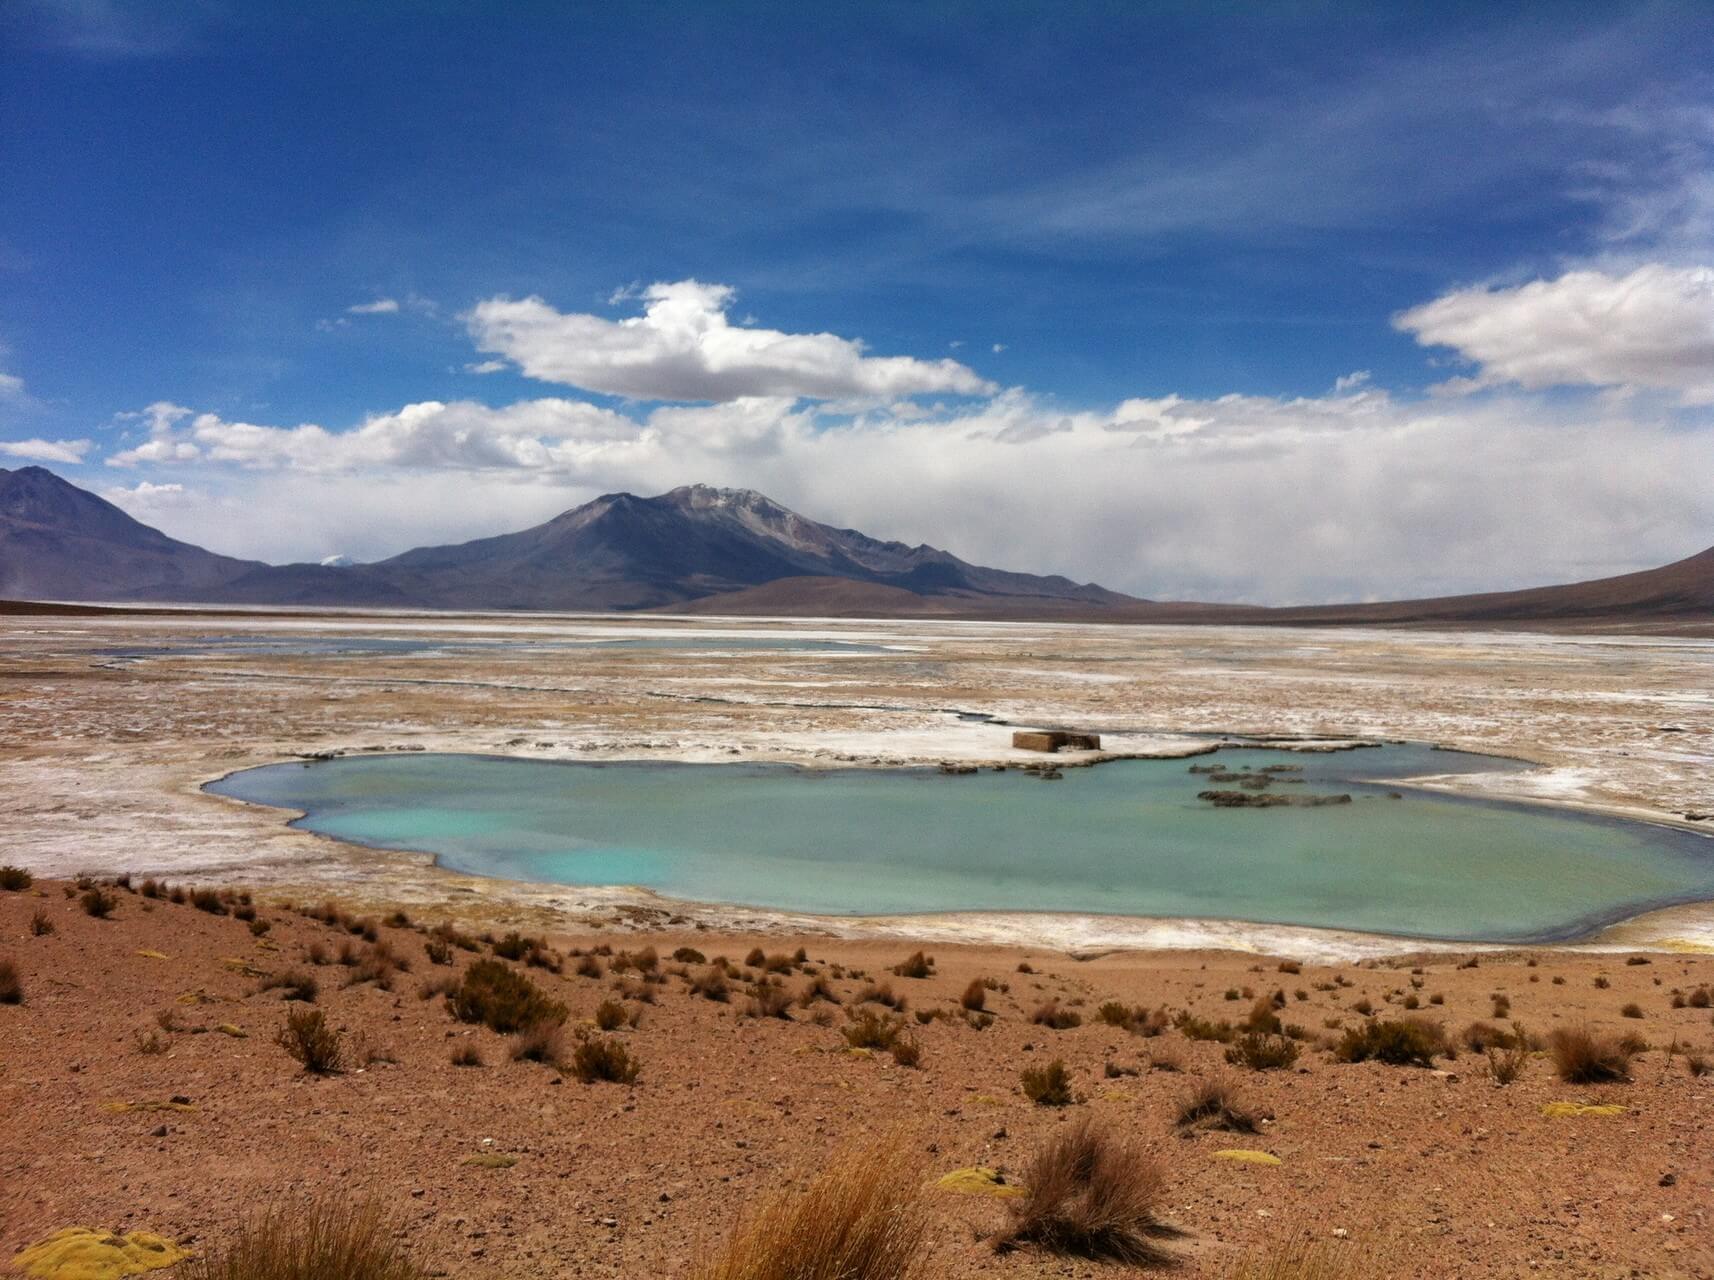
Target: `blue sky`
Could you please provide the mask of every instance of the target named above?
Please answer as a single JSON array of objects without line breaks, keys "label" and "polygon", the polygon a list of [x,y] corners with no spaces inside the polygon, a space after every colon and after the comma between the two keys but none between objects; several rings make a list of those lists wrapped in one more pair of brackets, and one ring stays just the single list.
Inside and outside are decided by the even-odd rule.
[{"label": "blue sky", "polygon": [[[513,527],[610,488],[652,490],[695,479],[760,487],[811,515],[1021,568],[1054,569],[1148,594],[1279,600],[1462,589],[1629,568],[1714,543],[1714,504],[1682,478],[1714,460],[1714,6],[1405,6],[963,5],[294,5],[13,0],[0,14],[0,465],[40,460],[177,535],[268,559],[366,556]],[[1044,504],[1086,514],[1026,537],[1018,514]]]}]

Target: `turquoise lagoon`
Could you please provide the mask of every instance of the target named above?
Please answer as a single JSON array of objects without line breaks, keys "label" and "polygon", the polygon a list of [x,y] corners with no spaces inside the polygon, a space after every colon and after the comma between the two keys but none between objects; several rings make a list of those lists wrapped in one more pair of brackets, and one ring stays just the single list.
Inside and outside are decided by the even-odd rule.
[{"label": "turquoise lagoon", "polygon": [[[263,766],[209,784],[214,793],[304,813],[293,825],[363,846],[427,852],[458,872],[550,884],[642,886],[669,897],[831,915],[1026,912],[1235,920],[1466,941],[1550,941],[1575,937],[1618,918],[1677,902],[1714,898],[1714,842],[1696,833],[1539,806],[1456,797],[1392,786],[1391,780],[1419,775],[1518,769],[1517,763],[1407,744],[1328,754],[1232,748],[1191,760],[1116,761],[1044,782],[1017,770],[950,777],[931,770],[807,769],[787,765],[614,763],[574,764],[470,755],[387,755]],[[1350,805],[1219,810],[1196,798],[1212,782],[1192,764],[1235,770],[1295,766],[1271,791],[1293,795],[1350,794]]]}]

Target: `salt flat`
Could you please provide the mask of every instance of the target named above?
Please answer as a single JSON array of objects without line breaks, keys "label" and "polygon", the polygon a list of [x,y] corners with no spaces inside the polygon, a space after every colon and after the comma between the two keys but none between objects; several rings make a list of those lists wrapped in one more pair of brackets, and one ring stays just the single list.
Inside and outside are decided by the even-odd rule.
[{"label": "salt flat", "polygon": [[[562,760],[766,760],[818,765],[1016,762],[1012,725],[1073,725],[1101,732],[1107,753],[1174,756],[1204,749],[1203,735],[1419,741],[1532,761],[1537,769],[1422,780],[1423,784],[1692,826],[1714,806],[1714,641],[1681,637],[991,623],[643,619],[635,616],[369,614],[0,619],[0,747],[7,782],[0,799],[11,858],[44,873],[158,872],[296,889],[337,881],[342,892],[415,903],[458,899],[485,913],[560,920],[701,918],[742,927],[824,927],[1078,945],[1254,943],[1253,931],[1212,923],[1001,916],[828,922],[656,901],[639,892],[514,885],[455,876],[411,855],[356,851],[286,827],[280,815],[202,794],[201,784],[226,772],[295,756],[377,750],[482,752]],[[1617,925],[1600,941],[1612,945],[1714,945],[1714,910],[1693,905]],[[277,641],[391,637],[423,642],[420,653],[197,651],[197,642],[236,636]],[[1302,948],[1372,949],[1376,941],[1298,931]],[[882,652],[753,648],[777,639],[879,646]],[[606,647],[589,641],[659,638],[676,647]],[[129,648],[186,651],[127,659],[111,653]]]}]

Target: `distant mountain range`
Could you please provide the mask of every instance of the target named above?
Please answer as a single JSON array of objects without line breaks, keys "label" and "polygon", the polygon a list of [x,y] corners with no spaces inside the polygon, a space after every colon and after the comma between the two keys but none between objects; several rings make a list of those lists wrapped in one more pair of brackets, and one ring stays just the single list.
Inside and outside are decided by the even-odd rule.
[{"label": "distant mountain range", "polygon": [[1662,568],[1584,583],[1475,595],[1375,604],[1277,608],[1148,601],[1071,580],[978,567],[935,547],[883,541],[808,519],[751,490],[689,485],[656,497],[609,494],[524,531],[454,545],[419,548],[373,564],[268,564],[222,556],[167,536],[41,467],[0,470],[0,599],[490,610],[647,611],[762,616],[1029,618],[1123,622],[1335,625],[1425,623],[1714,622],[1714,548]]}]

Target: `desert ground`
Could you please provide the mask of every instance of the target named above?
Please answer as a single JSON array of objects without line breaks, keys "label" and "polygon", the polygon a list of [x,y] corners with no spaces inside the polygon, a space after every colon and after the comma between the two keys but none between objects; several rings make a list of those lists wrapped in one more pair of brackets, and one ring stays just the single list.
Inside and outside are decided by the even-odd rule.
[{"label": "desert ground", "polygon": [[[1651,913],[1561,948],[1443,949],[1333,931],[1018,915],[832,919],[655,899],[637,890],[531,886],[450,874],[420,856],[351,848],[286,827],[286,815],[203,794],[206,780],[270,760],[364,751],[471,751],[560,759],[784,760],[809,765],[1013,763],[1012,727],[1071,726],[1101,733],[1104,755],[1185,755],[1211,734],[1284,741],[1418,740],[1534,761],[1535,770],[1416,781],[1701,828],[1714,808],[1714,641],[1675,636],[1119,627],[930,622],[789,624],[791,634],[882,646],[879,654],[568,647],[662,628],[750,639],[779,629],[757,621],[385,616],[0,618],[0,862],[34,872],[32,885],[0,895],[0,961],[13,965],[22,1001],[0,1009],[0,1258],[69,1225],[157,1232],[198,1251],[218,1247],[257,1206],[317,1189],[380,1196],[439,1273],[455,1276],[683,1276],[761,1196],[801,1186],[842,1149],[880,1134],[908,1153],[931,1214],[924,1276],[1088,1276],[1108,1268],[1029,1247],[998,1258],[989,1242],[1014,1198],[943,1188],[944,1176],[986,1167],[1015,1187],[1042,1140],[1086,1115],[1157,1160],[1179,1274],[1225,1276],[1245,1253],[1305,1235],[1365,1273],[1407,1276],[1710,1276],[1714,1077],[1691,1071],[1713,1048],[1714,912],[1702,903]],[[571,1069],[512,1057],[513,1037],[454,1017],[446,992],[512,931],[545,938],[534,963],[502,961],[565,1008],[564,1061],[582,1036],[623,1045],[640,1067],[634,1081],[582,1083]],[[514,643],[398,656],[167,652],[195,635],[412,636]],[[1452,1051],[1426,1067],[1339,1060],[1345,1033],[1410,1016],[1439,1025]],[[1626,1079],[1563,1081],[1549,1043],[1556,1030],[1635,1039]],[[1229,1043],[1187,1034],[1268,1014],[1295,1032],[1296,1060],[1269,1070],[1226,1061]],[[343,1070],[307,1073],[274,1040],[290,1013],[318,1008],[343,1044]],[[1208,1079],[1228,1080],[1256,1119],[1253,1133],[1177,1125],[1184,1095]],[[1476,1021],[1527,1033],[1517,1079],[1504,1085],[1464,1032]],[[853,1048],[846,1033],[864,1013],[897,1022],[920,1062]],[[1059,1059],[1070,1073],[1069,1106],[1031,1102],[1021,1075]],[[197,905],[139,892],[145,880],[227,892]],[[696,993],[720,955],[733,962],[725,1001]],[[765,1011],[823,979],[835,999]],[[425,928],[446,923],[475,945],[442,952]],[[890,972],[920,947],[936,962],[927,978]],[[612,1031],[590,1025],[607,999],[624,1014]],[[960,1001],[983,978],[986,1024]],[[275,982],[312,976],[313,1003]],[[104,919],[85,908],[90,890],[113,898]],[[653,948],[653,981],[627,960]]]}]

